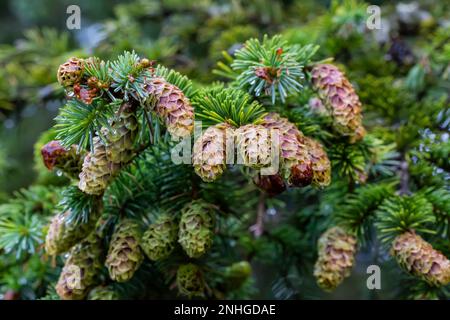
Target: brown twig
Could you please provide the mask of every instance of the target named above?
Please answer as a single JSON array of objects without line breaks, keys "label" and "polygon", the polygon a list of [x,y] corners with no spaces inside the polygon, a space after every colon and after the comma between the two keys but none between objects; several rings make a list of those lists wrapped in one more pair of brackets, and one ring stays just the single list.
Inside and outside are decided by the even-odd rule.
[{"label": "brown twig", "polygon": [[401,162],[400,169],[400,187],[399,194],[401,195],[405,195],[410,194],[409,185],[409,177],[408,164],[406,160],[404,160]]},{"label": "brown twig", "polygon": [[266,210],[265,209],[265,205],[266,195],[264,192],[260,192],[259,200],[258,203],[256,220],[255,224],[250,227],[249,230],[253,233],[256,238],[261,236],[263,234],[264,230],[264,218]]}]

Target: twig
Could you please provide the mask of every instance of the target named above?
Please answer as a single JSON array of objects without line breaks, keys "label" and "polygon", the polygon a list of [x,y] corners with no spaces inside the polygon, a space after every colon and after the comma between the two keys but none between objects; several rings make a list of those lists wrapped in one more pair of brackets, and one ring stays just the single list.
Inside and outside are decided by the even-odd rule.
[{"label": "twig", "polygon": [[409,186],[409,176],[408,165],[407,161],[403,160],[400,167],[400,187],[399,194],[401,195],[405,195],[410,194]]},{"label": "twig", "polygon": [[264,230],[264,224],[265,206],[266,194],[262,191],[260,194],[258,203],[256,220],[255,224],[250,227],[249,230],[253,233],[256,238],[260,237],[263,234]]},{"label": "twig", "polygon": [[151,140],[150,138],[152,145],[155,141],[154,142],[155,136],[155,132],[152,121],[151,116],[145,109],[144,107],[144,112],[146,119],[147,124],[150,131],[151,136]]}]

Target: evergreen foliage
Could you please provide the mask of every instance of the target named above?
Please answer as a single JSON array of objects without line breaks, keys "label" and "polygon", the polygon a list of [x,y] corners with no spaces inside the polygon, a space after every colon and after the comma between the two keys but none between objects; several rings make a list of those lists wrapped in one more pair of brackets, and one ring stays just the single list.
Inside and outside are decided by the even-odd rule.
[{"label": "evergreen foliage", "polygon": [[[48,29],[27,31],[23,42],[0,47],[0,118],[6,125],[0,132],[0,187],[21,169],[11,160],[19,144],[13,137],[21,127],[6,129],[8,123],[25,123],[29,105],[38,105],[36,116],[52,104],[59,105],[52,128],[33,140],[35,147],[30,154],[37,177],[32,185],[10,194],[0,188],[0,295],[26,299],[88,299],[95,300],[193,298],[197,299],[272,298],[280,299],[369,298],[346,292],[351,285],[366,293],[365,263],[378,264],[391,287],[380,290],[379,298],[424,299],[449,299],[450,265],[449,113],[448,106],[448,25],[435,18],[444,16],[446,5],[422,5],[432,21],[404,16],[395,5],[384,3],[381,10],[390,20],[386,34],[366,28],[367,3],[355,0],[333,1],[328,7],[316,1],[214,1],[132,1],[115,6],[115,17],[102,23],[94,44],[78,50],[67,34]],[[67,174],[65,166],[49,166],[42,151],[48,143],[60,146],[54,156],[66,151],[81,161]],[[269,171],[277,158],[279,171]],[[79,280],[73,268],[83,269]],[[82,285],[72,291],[73,280]],[[232,140],[231,157],[227,148]]]}]

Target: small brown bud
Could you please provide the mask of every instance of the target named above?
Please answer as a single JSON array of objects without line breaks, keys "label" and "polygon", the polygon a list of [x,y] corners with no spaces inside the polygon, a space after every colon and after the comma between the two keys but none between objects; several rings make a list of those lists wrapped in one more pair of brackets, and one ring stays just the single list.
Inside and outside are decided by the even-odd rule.
[{"label": "small brown bud", "polygon": [[280,174],[270,175],[262,175],[258,174],[253,180],[256,186],[267,193],[270,196],[274,196],[279,194],[285,191],[286,189],[286,185],[283,179]]},{"label": "small brown bud", "polygon": [[154,63],[154,61],[150,61],[150,60],[146,58],[142,58],[139,63],[140,67],[144,68],[148,68],[152,66]]},{"label": "small brown bud", "polygon": [[93,77],[90,77],[87,81],[88,86],[92,88],[95,88],[99,86],[99,81],[96,77],[92,76]]},{"label": "small brown bud", "polygon": [[60,141],[54,140],[48,143],[42,147],[41,152],[45,166],[50,170],[52,170],[61,160],[68,152],[60,143]]}]

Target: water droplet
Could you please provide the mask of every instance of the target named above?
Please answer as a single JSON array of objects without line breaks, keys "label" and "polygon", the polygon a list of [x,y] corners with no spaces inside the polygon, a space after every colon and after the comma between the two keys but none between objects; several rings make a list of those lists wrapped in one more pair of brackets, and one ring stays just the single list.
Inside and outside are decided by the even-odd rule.
[{"label": "water droplet", "polygon": [[441,168],[436,167],[435,170],[437,174],[440,174],[444,172],[445,171]]},{"label": "water droplet", "polygon": [[15,127],[15,121],[11,119],[8,119],[4,121],[4,127],[7,129],[11,129]]}]

